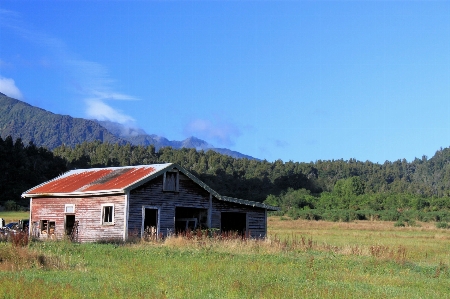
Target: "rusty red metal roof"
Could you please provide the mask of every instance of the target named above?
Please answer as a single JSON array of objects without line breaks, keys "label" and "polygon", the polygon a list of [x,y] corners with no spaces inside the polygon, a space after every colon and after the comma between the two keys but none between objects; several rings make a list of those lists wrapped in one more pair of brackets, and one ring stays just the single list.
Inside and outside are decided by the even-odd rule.
[{"label": "rusty red metal roof", "polygon": [[145,177],[156,170],[153,168],[133,168],[131,169],[127,169],[124,171],[117,170],[116,173],[110,173],[113,175],[107,175],[98,180],[85,189],[83,191],[93,191],[113,189],[122,189],[144,177]]},{"label": "rusty red metal roof", "polygon": [[122,191],[129,187],[159,171],[172,165],[173,164],[160,164],[120,167],[104,168],[73,170],[66,173],[61,176],[40,185],[25,192],[23,195],[41,195],[64,194],[69,195],[71,194],[103,192],[113,191],[117,192]]},{"label": "rusty red metal roof", "polygon": [[102,177],[112,172],[112,170],[108,170],[104,170],[94,171],[89,171],[85,172],[77,173],[60,178],[42,185],[33,190],[32,193],[62,193],[73,192],[80,189],[85,186],[88,185],[97,179]]},{"label": "rusty red metal roof", "polygon": [[174,168],[180,171],[210,193],[219,200],[272,210],[279,210],[279,208],[266,205],[262,203],[222,196],[212,189],[181,166],[171,163],[158,164],[134,166],[72,170],[52,180],[35,187],[23,193],[21,197],[27,197],[31,198],[38,197],[65,196],[91,196],[109,194],[122,194]]}]

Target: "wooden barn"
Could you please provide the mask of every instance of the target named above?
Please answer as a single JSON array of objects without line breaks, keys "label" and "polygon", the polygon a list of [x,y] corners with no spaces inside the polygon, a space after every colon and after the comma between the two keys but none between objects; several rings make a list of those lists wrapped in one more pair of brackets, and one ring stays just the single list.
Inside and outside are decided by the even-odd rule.
[{"label": "wooden barn", "polygon": [[163,237],[189,229],[208,228],[224,231],[234,231],[258,238],[265,237],[267,230],[267,211],[278,209],[261,203],[222,196],[213,190],[181,166],[171,163],[150,165],[72,170],[52,180],[35,187],[23,193],[21,197],[30,198],[30,235],[43,239],[50,238],[59,239],[67,237],[80,242],[92,242],[104,240],[126,240],[132,236],[147,237]]}]

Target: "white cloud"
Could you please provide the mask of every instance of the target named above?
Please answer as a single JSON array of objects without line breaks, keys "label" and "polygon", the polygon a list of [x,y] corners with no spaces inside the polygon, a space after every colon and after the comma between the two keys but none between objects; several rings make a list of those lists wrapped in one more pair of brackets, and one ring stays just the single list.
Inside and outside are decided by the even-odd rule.
[{"label": "white cloud", "polygon": [[105,92],[95,91],[95,90],[91,92],[100,99],[120,100],[137,100],[137,98],[124,94],[119,93],[115,92]]},{"label": "white cloud", "polygon": [[7,95],[7,96],[21,100],[23,99],[23,97],[22,93],[15,84],[15,80],[8,78],[0,77],[0,92]]},{"label": "white cloud", "polygon": [[237,137],[241,134],[239,129],[234,125],[220,120],[216,120],[216,124],[208,120],[201,119],[197,119],[192,121],[187,125],[185,129],[185,133],[196,136],[200,138],[211,140],[212,139],[217,142],[223,146],[229,146],[234,145],[233,139]]},{"label": "white cloud", "polygon": [[93,118],[99,120],[107,120],[123,124],[128,123],[133,123],[136,121],[131,117],[122,113],[108,105],[102,101],[98,99],[88,99],[86,101],[87,107],[86,112],[89,118]]},{"label": "white cloud", "polygon": [[[137,98],[116,90],[115,84],[116,80],[111,77],[109,72],[106,67],[98,63],[81,58],[70,50],[64,41],[56,37],[51,36],[44,32],[35,29],[22,21],[21,16],[14,12],[0,9],[0,27],[6,27],[14,31],[24,39],[41,47],[46,49],[54,66],[69,79],[67,82],[72,90],[80,96],[82,101],[87,105],[85,110],[88,117],[92,117],[102,120],[109,120],[121,123],[135,122],[133,118],[107,104],[106,101],[111,100],[138,100]],[[42,60],[38,62],[42,65]]]}]

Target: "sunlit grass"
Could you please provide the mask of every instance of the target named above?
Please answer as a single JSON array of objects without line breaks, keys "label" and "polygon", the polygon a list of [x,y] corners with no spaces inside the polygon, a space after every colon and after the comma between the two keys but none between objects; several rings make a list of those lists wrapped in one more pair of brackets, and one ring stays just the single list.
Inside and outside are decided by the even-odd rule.
[{"label": "sunlit grass", "polygon": [[424,223],[418,222],[416,227],[395,227],[394,222],[380,221],[332,222],[297,220],[283,220],[279,217],[270,217],[268,223],[269,231],[269,235],[276,236],[280,238],[294,238],[297,236],[305,236],[312,237],[316,242],[324,244],[329,244],[342,247],[349,246],[358,246],[365,247],[377,245],[395,247],[401,246],[405,247],[408,253],[408,259],[415,262],[434,263],[439,263],[442,259],[450,261],[450,229],[439,229],[432,223]]},{"label": "sunlit grass", "polygon": [[[269,223],[270,236],[267,240],[210,239],[204,237],[170,238],[162,242],[142,242],[131,244],[73,244],[67,241],[51,242],[32,242],[28,247],[20,248],[31,255],[30,261],[21,264],[21,268],[5,268],[0,273],[0,298],[7,298],[337,298],[445,298],[450,292],[450,287],[448,231],[425,226],[414,228],[395,228],[387,223],[370,222],[350,223],[338,223],[295,221],[283,221],[278,218],[270,218]],[[11,243],[0,243],[0,265],[7,260],[2,250],[13,251]],[[45,267],[33,261],[35,254],[41,255],[50,262]]]},{"label": "sunlit grass", "polygon": [[28,213],[30,212],[18,211],[1,211],[0,214],[0,218],[2,218],[5,220],[5,224],[9,223],[10,222],[17,222],[22,219],[28,219],[30,214]]}]

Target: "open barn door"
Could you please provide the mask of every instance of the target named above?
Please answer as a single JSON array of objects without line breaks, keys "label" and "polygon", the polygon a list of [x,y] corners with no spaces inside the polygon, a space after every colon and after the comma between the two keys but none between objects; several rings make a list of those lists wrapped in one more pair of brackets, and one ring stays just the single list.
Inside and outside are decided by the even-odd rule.
[{"label": "open barn door", "polygon": [[160,229],[159,228],[159,209],[156,207],[143,206],[142,211],[142,220],[141,235],[143,238],[150,239],[156,239],[159,234]]},{"label": "open barn door", "polygon": [[222,212],[221,215],[221,231],[227,233],[236,233],[243,236],[247,234],[247,213],[237,212]]}]

